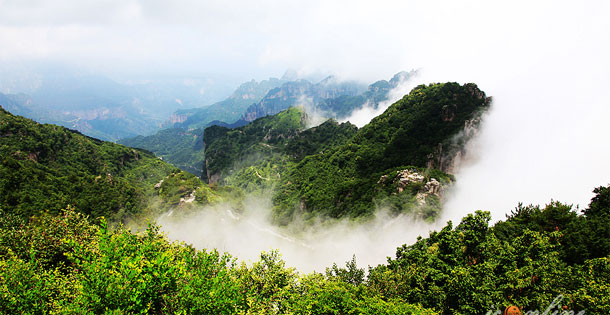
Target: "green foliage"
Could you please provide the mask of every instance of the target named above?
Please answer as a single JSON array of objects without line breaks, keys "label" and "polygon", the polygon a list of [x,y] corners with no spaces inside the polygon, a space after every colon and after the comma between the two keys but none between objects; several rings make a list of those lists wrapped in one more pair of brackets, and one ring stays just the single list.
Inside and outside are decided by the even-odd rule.
[{"label": "green foliage", "polygon": [[508,241],[522,234],[527,230],[550,233],[556,230],[562,234],[561,242],[562,246],[559,251],[561,259],[570,265],[581,264],[588,259],[604,257],[610,254],[610,215],[606,214],[610,208],[610,204],[599,204],[607,192],[607,188],[601,187],[594,190],[596,194],[589,207],[583,211],[584,215],[579,216],[571,206],[554,201],[542,208],[532,205],[525,207],[521,204],[508,216],[506,221],[497,223],[494,228],[494,232],[499,239]]},{"label": "green foliage", "polygon": [[[297,207],[301,210],[334,217],[368,215],[373,209],[374,200],[382,196],[376,194],[380,177],[399,167],[410,165],[420,167],[443,167],[434,163],[443,156],[441,151],[450,152],[457,149],[451,138],[463,128],[466,121],[477,117],[489,105],[489,99],[473,84],[460,85],[456,83],[444,83],[418,86],[401,100],[391,106],[381,115],[362,128],[346,144],[334,146],[322,153],[305,157],[283,177],[278,193],[274,196],[275,212],[279,222],[288,221]],[[434,217],[437,212],[436,206],[423,210],[424,217]],[[406,195],[397,198],[390,195],[389,205],[410,199]],[[436,174],[447,177],[437,170]]]},{"label": "green foliage", "polygon": [[335,262],[331,268],[327,268],[326,273],[327,277],[331,279],[336,279],[349,284],[358,285],[364,283],[365,278],[365,274],[364,270],[357,267],[355,254],[351,261],[346,262],[346,268],[339,268]]},{"label": "green foliage", "polygon": [[281,152],[287,140],[294,137],[298,132],[304,128],[304,113],[295,107],[273,116],[269,116],[259,119],[246,126],[230,130],[220,127],[207,128],[204,136],[206,160],[202,178],[210,183],[218,182],[231,175],[234,169],[238,169],[242,166],[248,166]]},{"label": "green foliage", "polygon": [[[28,119],[12,115],[0,108],[0,207],[6,211],[25,218],[42,211],[57,213],[62,209],[70,205],[94,217],[106,216],[113,222],[122,221],[151,211],[152,203],[158,196],[153,186],[171,174],[176,174],[178,170],[147,152],[87,137],[77,132],[53,125],[42,125]],[[200,187],[205,185],[192,176],[189,180],[189,191],[179,195],[169,194],[161,194],[160,203],[175,203],[175,199],[189,194],[196,186]],[[165,184],[166,190],[170,190],[169,185]]]},{"label": "green foliage", "polygon": [[357,127],[348,122],[339,124],[334,119],[330,119],[320,125],[303,131],[287,142],[284,152],[296,161],[302,160],[305,156],[317,154],[334,147],[346,143],[357,131]]},{"label": "green foliage", "polygon": [[[363,283],[363,271],[355,267],[355,261],[348,263],[348,274],[324,276],[320,274],[300,275],[292,268],[287,268],[276,250],[261,254],[261,258],[250,266],[243,264],[237,265],[231,256],[213,251],[199,251],[183,244],[169,242],[165,236],[159,233],[159,226],[151,225],[142,233],[134,234],[120,226],[112,231],[103,219],[98,226],[90,224],[86,217],[69,208],[58,216],[46,214],[25,224],[9,225],[17,232],[12,234],[4,232],[11,220],[2,222],[2,241],[4,245],[0,261],[0,313],[51,314],[255,314],[433,314],[433,312],[397,299],[387,299]],[[34,232],[44,233],[49,224],[61,224],[64,231],[76,231],[57,242],[55,238],[49,243],[55,252],[64,256],[63,263],[49,263],[47,256],[32,252],[28,256],[28,249],[43,244],[40,240],[28,240],[19,237]],[[18,244],[27,242],[27,247]]]},{"label": "green foliage", "polygon": [[[149,225],[145,232],[135,234],[121,227],[111,230],[103,219],[95,226],[83,215],[70,208],[57,215],[46,213],[34,217],[28,223],[18,216],[3,213],[0,217],[0,312],[34,314],[59,313],[204,314],[378,314],[482,314],[514,305],[523,310],[544,310],[553,304],[552,312],[561,308],[595,314],[604,314],[610,312],[610,253],[578,263],[567,263],[561,251],[566,251],[564,230],[555,226],[569,226],[573,216],[570,207],[553,201],[547,208],[521,207],[507,221],[519,234],[508,234],[504,221],[490,227],[490,212],[478,211],[467,216],[454,228],[451,221],[441,230],[397,249],[395,258],[389,259],[387,264],[370,268],[366,279],[363,269],[357,267],[355,257],[342,268],[334,264],[324,274],[301,275],[285,265],[277,251],[262,253],[260,259],[251,265],[239,264],[231,256],[213,251],[197,250],[183,244],[169,242],[156,225]],[[539,216],[544,216],[552,223],[540,225]],[[531,220],[520,220],[527,214]],[[597,190],[596,198],[605,191]]]},{"label": "green foliage", "polygon": [[[440,232],[432,232],[428,238],[419,238],[415,244],[398,247],[395,259],[389,259],[388,264],[370,268],[368,280],[369,286],[388,298],[400,298],[410,303],[420,303],[425,307],[432,308],[444,314],[480,314],[513,305],[518,306],[522,310],[545,310],[556,299],[561,300],[556,307],[595,314],[608,313],[610,309],[610,249],[598,250],[607,240],[607,234],[595,232],[598,226],[610,226],[610,220],[598,221],[594,228],[590,228],[596,213],[608,211],[608,205],[596,203],[604,198],[606,190],[602,187],[595,190],[596,195],[591,204],[598,211],[584,210],[585,215],[576,215],[571,206],[556,202],[552,202],[544,208],[520,205],[504,222],[499,222],[493,227],[489,226],[490,216],[488,212],[477,211],[474,215],[467,215],[455,229],[450,221]],[[575,240],[583,241],[580,248]]]},{"label": "green foliage", "polygon": [[186,130],[182,128],[172,128],[162,130],[153,135],[147,136],[140,136],[119,140],[118,143],[131,147],[144,149],[154,153],[158,157],[171,164],[183,170],[199,176],[204,162],[203,137],[203,128]]}]

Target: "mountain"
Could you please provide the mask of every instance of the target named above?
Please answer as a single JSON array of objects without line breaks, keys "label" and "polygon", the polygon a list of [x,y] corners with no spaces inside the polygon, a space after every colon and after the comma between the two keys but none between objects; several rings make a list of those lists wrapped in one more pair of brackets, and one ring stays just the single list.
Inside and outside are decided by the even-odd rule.
[{"label": "mountain", "polygon": [[306,80],[293,81],[285,83],[280,87],[271,90],[259,102],[248,107],[242,118],[247,121],[252,121],[258,118],[274,114],[293,106],[298,105],[315,107],[325,100],[358,95],[364,89],[361,85],[355,82],[346,82],[338,81],[334,76],[330,76],[325,79],[315,84],[313,84]]},{"label": "mountain", "polygon": [[27,95],[23,94],[13,95],[15,94],[4,94],[0,93],[0,106],[1,106],[16,114],[21,115],[30,115],[32,111],[30,107],[31,103],[31,99]]},{"label": "mountain", "polygon": [[180,198],[187,198],[191,195],[200,201],[207,200],[207,196],[217,195],[194,176],[183,172],[157,158],[149,152],[131,148],[85,136],[78,132],[50,124],[40,124],[20,116],[14,116],[0,106],[0,209],[21,217],[28,217],[42,211],[58,212],[67,207],[74,207],[80,211],[94,217],[105,216],[114,221],[121,221],[180,203]]},{"label": "mountain", "polygon": [[243,83],[229,98],[208,107],[176,111],[164,125],[172,127],[149,136],[140,136],[118,140],[118,143],[148,150],[183,170],[199,175],[204,156],[200,140],[204,129],[212,125],[219,125],[233,128],[245,125],[258,118],[275,114],[291,107],[301,105],[308,111],[312,111],[328,118],[345,118],[355,109],[368,104],[374,107],[387,99],[389,91],[410,78],[415,72],[398,72],[390,81],[380,80],[365,88],[356,82],[342,82],[332,75],[314,85],[306,80],[299,80],[288,72],[280,79],[273,78],[259,82],[253,81]]},{"label": "mountain", "polygon": [[[237,188],[204,185],[195,176],[180,171],[147,152],[87,137],[76,131],[15,116],[0,107],[0,309],[0,313],[74,314],[87,313],[198,313],[437,314],[530,313],[544,312],[579,314],[608,314],[610,307],[610,186],[594,188],[590,204],[584,210],[553,200],[546,206],[518,205],[504,220],[492,225],[490,212],[476,211],[454,225],[450,220],[443,228],[397,248],[395,255],[382,264],[359,269],[355,255],[344,267],[334,264],[321,273],[301,274],[285,264],[277,251],[264,252],[250,264],[236,264],[238,257],[169,240],[153,222],[139,233],[96,217],[103,215],[117,223],[158,206],[172,206],[168,216],[192,209],[191,205],[213,203],[232,193],[233,200],[243,193]],[[306,216],[361,217],[367,213],[342,212],[345,208],[381,205],[410,206],[440,202],[439,187],[454,178],[449,174],[470,133],[492,100],[473,84],[444,83],[419,86],[363,128],[330,119],[317,127],[306,129],[307,115],[303,108],[294,107],[237,128],[212,125],[204,133],[207,179],[249,190],[275,194],[276,221],[284,223],[291,208]],[[341,230],[347,233],[360,233],[354,229]],[[238,239],[248,234],[227,235]]]},{"label": "mountain", "polygon": [[[30,111],[21,111],[11,105],[10,110],[41,122],[61,125],[100,139],[114,141],[123,138],[150,134],[158,130],[164,120],[178,109],[211,104],[229,93],[222,79],[213,80],[209,77],[177,77],[165,76],[161,79],[148,80],[134,79],[120,81],[100,75],[59,67],[47,69],[0,69],[0,91],[7,93],[19,93],[22,99],[27,99],[27,107]],[[0,98],[0,105],[10,108],[8,102]]]},{"label": "mountain", "polygon": [[[118,140],[118,143],[131,147],[143,149],[152,152],[158,157],[184,171],[200,176],[204,161],[203,139],[204,127],[195,129],[175,128],[162,129],[153,135],[147,136],[140,136]],[[233,124],[227,124],[220,121],[216,120],[209,123],[205,127],[214,125],[221,126],[228,128],[233,128],[241,126],[247,122],[239,121]]]},{"label": "mountain", "polygon": [[270,79],[259,82],[253,80],[242,84],[226,99],[206,107],[189,109],[178,110],[170,117],[170,121],[165,123],[165,127],[176,127],[190,129],[205,127],[211,122],[215,120],[231,123],[239,120],[246,108],[250,105],[257,102],[271,90],[285,82],[283,79],[270,78]]},{"label": "mountain", "polygon": [[306,116],[302,110],[295,108],[256,120],[249,125],[232,130],[214,126],[204,131],[205,161],[203,179],[211,183],[230,184],[244,187],[247,182],[261,182],[265,188],[274,190],[274,212],[277,223],[288,223],[297,213],[309,217],[320,215],[334,217],[371,215],[377,203],[397,212],[411,212],[424,218],[435,218],[441,207],[441,190],[453,181],[453,176],[446,173],[453,170],[454,159],[464,153],[464,144],[478,123],[480,116],[489,106],[491,100],[473,84],[444,83],[418,86],[402,99],[392,105],[381,115],[359,130],[349,124],[338,124],[332,120],[314,129],[304,131]]},{"label": "mountain", "polygon": [[307,115],[301,107],[293,107],[274,115],[260,118],[245,126],[234,129],[218,126],[211,126],[204,131],[204,143],[206,156],[202,178],[210,183],[235,186],[251,191],[262,188],[273,188],[288,166],[293,165],[308,155],[318,153],[345,142],[356,133],[357,127],[349,123],[339,123],[331,119],[315,127],[306,129]]},{"label": "mountain", "polygon": [[340,81],[332,75],[314,85],[305,79],[286,83],[280,87],[273,89],[259,102],[248,107],[242,119],[248,121],[252,121],[258,118],[275,114],[292,106],[301,105],[313,111],[318,111],[327,118],[343,119],[349,116],[352,111],[367,104],[376,108],[380,102],[387,100],[389,92],[403,82],[407,80],[417,72],[407,72],[403,71],[396,74],[390,81],[380,80],[370,85],[366,88],[356,82],[346,81]]}]

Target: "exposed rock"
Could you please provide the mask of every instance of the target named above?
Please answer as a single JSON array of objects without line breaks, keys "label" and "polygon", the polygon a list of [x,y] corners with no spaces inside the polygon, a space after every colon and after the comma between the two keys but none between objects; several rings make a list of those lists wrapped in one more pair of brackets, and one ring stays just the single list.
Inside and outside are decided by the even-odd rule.
[{"label": "exposed rock", "polygon": [[164,179],[161,179],[161,181],[154,185],[154,189],[160,189],[162,184],[164,181]]},{"label": "exposed rock", "polygon": [[[404,169],[406,170],[397,171],[396,175],[391,179],[391,183],[397,184],[397,193],[403,193],[409,184],[416,183],[424,183],[425,177],[417,172],[415,169]],[[419,205],[425,205],[427,197],[432,195],[440,198],[442,193],[442,184],[434,178],[429,179],[417,193],[415,197]],[[376,184],[384,185],[388,184],[391,178],[387,175],[382,175]]]},{"label": "exposed rock", "polygon": [[441,184],[436,179],[432,178],[431,179],[431,180],[426,183],[424,187],[424,191],[429,194],[439,195],[441,188]]},{"label": "exposed rock", "polygon": [[179,204],[182,206],[188,203],[192,203],[194,202],[196,197],[195,196],[195,191],[192,191],[188,196],[181,198]]},{"label": "exposed rock", "polygon": [[397,189],[399,193],[403,192],[404,190],[409,184],[417,182],[423,182],[424,178],[425,177],[414,171],[409,171],[408,169],[404,169],[406,170],[399,171],[396,176],[394,182],[397,182],[398,187]]},{"label": "exposed rock", "polygon": [[171,124],[181,123],[187,120],[188,116],[185,114],[178,114],[174,113],[168,119]]}]

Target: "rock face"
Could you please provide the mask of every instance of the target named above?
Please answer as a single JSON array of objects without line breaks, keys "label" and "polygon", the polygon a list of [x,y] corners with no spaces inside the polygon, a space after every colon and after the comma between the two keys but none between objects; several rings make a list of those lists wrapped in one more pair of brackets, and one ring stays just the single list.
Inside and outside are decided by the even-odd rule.
[{"label": "rock face", "polygon": [[419,205],[425,205],[427,197],[432,195],[441,198],[443,187],[441,183],[433,177],[429,181],[425,181],[425,176],[421,175],[414,169],[404,169],[396,172],[396,175],[391,179],[386,175],[381,176],[377,183],[384,185],[392,183],[397,185],[396,193],[403,193],[409,185],[418,183],[423,184],[416,194],[416,199]]},{"label": "rock face", "polygon": [[[436,150],[428,155],[428,161],[426,166],[429,168],[435,168],[449,174],[454,174],[456,170],[467,154],[468,142],[478,134],[479,129],[482,118],[481,113],[475,115],[472,119],[465,120],[462,130],[451,139],[443,143],[438,144]],[[441,117],[444,122],[450,122],[454,120],[458,107],[455,103],[442,106]],[[485,107],[489,107],[492,102],[492,97],[485,97],[485,93],[472,86],[467,86],[471,95],[482,101]]]},{"label": "rock face", "polygon": [[331,76],[318,83],[314,84],[306,80],[301,80],[284,83],[282,86],[271,90],[257,103],[251,105],[246,111],[242,118],[243,120],[250,121],[269,115],[273,115],[290,107],[300,105],[315,105],[326,100],[332,99],[344,96],[354,96],[361,92],[362,88],[361,86],[352,82],[339,82],[335,77]]},{"label": "rock face", "polygon": [[299,105],[310,106],[333,115],[333,118],[343,118],[353,110],[367,103],[375,108],[378,103],[387,99],[389,91],[408,79],[416,73],[415,71],[407,72],[403,71],[396,74],[390,81],[380,80],[366,87],[354,82],[342,82],[334,76],[330,76],[315,84],[305,80],[301,80],[286,82],[281,86],[271,90],[257,103],[251,105],[241,119],[247,121],[252,121],[258,118],[275,114],[290,107]]},{"label": "rock face", "polygon": [[168,119],[171,124],[181,123],[185,121],[188,117],[187,115],[181,114],[183,115],[174,113]]},{"label": "rock face", "polygon": [[416,172],[415,171],[411,172],[407,169],[406,170],[400,171],[398,173],[395,181],[397,181],[398,187],[397,189],[399,193],[403,192],[407,185],[411,184],[412,183],[416,183],[423,182],[424,178],[425,177],[421,175]]}]

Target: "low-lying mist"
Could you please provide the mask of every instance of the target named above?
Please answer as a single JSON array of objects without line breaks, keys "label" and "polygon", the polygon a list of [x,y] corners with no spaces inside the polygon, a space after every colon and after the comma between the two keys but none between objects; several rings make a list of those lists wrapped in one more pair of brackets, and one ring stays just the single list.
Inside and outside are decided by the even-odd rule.
[{"label": "low-lying mist", "polygon": [[250,196],[246,199],[246,210],[237,215],[229,204],[223,204],[191,210],[186,213],[180,213],[180,209],[173,210],[156,219],[170,239],[183,241],[199,249],[210,249],[215,248],[222,252],[227,252],[240,260],[248,263],[258,260],[262,251],[278,250],[287,264],[302,272],[324,272],[326,267],[330,267],[335,263],[341,267],[355,255],[359,267],[373,266],[386,262],[387,257],[393,257],[398,246],[406,243],[410,244],[420,235],[427,235],[429,231],[438,228],[433,225],[413,218],[407,215],[392,216],[382,209],[378,210],[372,219],[356,221],[350,219],[325,221],[314,224],[301,222],[297,219],[289,225],[281,228],[270,223],[271,201],[262,197]]}]

